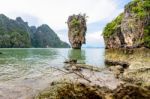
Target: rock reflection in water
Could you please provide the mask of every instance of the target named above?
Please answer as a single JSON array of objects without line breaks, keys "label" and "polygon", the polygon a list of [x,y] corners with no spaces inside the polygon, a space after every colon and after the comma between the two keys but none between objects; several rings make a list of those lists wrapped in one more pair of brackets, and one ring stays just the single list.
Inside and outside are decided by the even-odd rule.
[{"label": "rock reflection in water", "polygon": [[86,52],[85,54],[85,50],[75,49],[70,49],[68,52],[68,58],[71,59],[76,59],[80,62],[78,63],[85,63],[85,58],[86,60],[85,56]]}]

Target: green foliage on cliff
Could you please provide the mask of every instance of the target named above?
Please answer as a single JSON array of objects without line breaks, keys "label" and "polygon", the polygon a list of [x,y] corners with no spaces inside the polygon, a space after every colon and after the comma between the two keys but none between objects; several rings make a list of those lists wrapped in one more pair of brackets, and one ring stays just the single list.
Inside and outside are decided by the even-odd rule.
[{"label": "green foliage on cliff", "polygon": [[109,23],[108,23],[104,29],[103,33],[104,37],[108,38],[113,34],[115,33],[116,28],[120,26],[123,16],[123,13],[121,13],[116,19]]},{"label": "green foliage on cliff", "polygon": [[137,17],[144,18],[149,14],[150,8],[150,0],[134,0],[131,2],[127,5],[126,4],[126,8],[131,10],[131,12],[135,14]]},{"label": "green foliage on cliff", "polygon": [[46,25],[42,25],[42,26],[37,28],[34,26],[30,27],[27,22],[24,22],[20,17],[16,18],[16,20],[9,19],[8,17],[2,14],[0,14],[0,48],[17,48],[40,47],[68,47],[70,46],[66,43],[60,40],[58,36],[56,34],[50,27]]},{"label": "green foliage on cliff", "polygon": [[150,48],[150,22],[149,24],[146,28],[145,26],[144,35],[144,36],[143,40],[145,45],[146,46]]},{"label": "green foliage on cliff", "polygon": [[136,17],[140,18],[145,21],[144,36],[143,40],[141,41],[145,44],[144,45],[150,48],[150,19],[149,21],[150,17],[150,0],[133,0],[133,1],[129,3],[126,7],[127,8],[128,8],[132,11],[130,12],[136,15]]},{"label": "green foliage on cliff", "polygon": [[80,23],[78,19],[77,18],[73,18],[71,22],[73,23],[70,23],[74,26],[79,26]]},{"label": "green foliage on cliff", "polygon": [[[126,15],[129,17],[131,18],[129,19],[136,19],[138,22],[140,19],[141,23],[141,24],[144,28],[144,35],[141,41],[139,42],[145,45],[143,46],[149,47],[150,49],[150,0],[134,0],[132,1],[128,4],[125,6],[125,14],[124,14],[119,15],[116,19],[109,23],[108,23],[104,29],[103,34],[105,38],[109,38],[111,36],[115,33],[116,33],[117,26],[118,27],[119,27],[121,23],[121,21],[123,17],[123,15],[127,14]],[[130,25],[132,26],[130,28],[134,27],[134,25]]]},{"label": "green foliage on cliff", "polygon": [[[128,9],[129,9],[129,13],[132,13],[139,18],[143,18],[150,17],[150,0],[134,0],[132,1],[128,4],[127,4],[125,8]],[[104,29],[103,33],[104,37],[105,37],[109,38],[114,32],[115,34],[116,27],[117,27],[121,24],[122,16],[123,18],[123,13],[119,15],[116,19],[109,23],[108,23]],[[147,30],[147,26],[145,29],[146,31],[148,30],[150,32],[148,28]]]}]

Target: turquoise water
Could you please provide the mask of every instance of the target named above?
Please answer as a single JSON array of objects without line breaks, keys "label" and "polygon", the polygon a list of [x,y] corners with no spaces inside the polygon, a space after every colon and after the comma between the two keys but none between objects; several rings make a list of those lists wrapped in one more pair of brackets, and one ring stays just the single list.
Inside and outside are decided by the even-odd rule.
[{"label": "turquoise water", "polygon": [[41,48],[37,49],[31,48],[18,49],[12,48],[14,49],[0,49],[0,52],[2,52],[2,54],[0,54],[0,80],[3,81],[12,80],[23,76],[27,76],[33,74],[40,74],[45,72],[51,66],[60,68],[64,66],[64,63],[63,62],[67,59],[78,59],[79,63],[83,63],[93,65],[99,67],[104,67],[104,61],[105,49],[101,48],[93,49],[84,49],[80,50],[66,49],[57,49]]}]

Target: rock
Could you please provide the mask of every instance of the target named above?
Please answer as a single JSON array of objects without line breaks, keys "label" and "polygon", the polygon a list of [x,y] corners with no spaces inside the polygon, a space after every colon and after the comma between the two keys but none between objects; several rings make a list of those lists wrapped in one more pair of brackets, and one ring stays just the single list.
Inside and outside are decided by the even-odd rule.
[{"label": "rock", "polygon": [[109,67],[109,70],[112,71],[116,70],[123,71],[124,71],[123,67],[119,65],[115,66],[113,66]]},{"label": "rock", "polygon": [[135,85],[129,84],[124,84],[119,86],[112,92],[114,92],[113,95],[114,93],[114,98],[112,99],[150,99],[150,91],[141,87]]},{"label": "rock", "polygon": [[114,66],[119,65],[123,67],[125,69],[129,67],[129,63],[121,61],[115,61],[109,60],[105,60],[105,64],[110,66]]},{"label": "rock", "polygon": [[124,70],[124,68],[122,66],[118,65],[114,67],[116,68],[116,69],[120,71],[121,71],[121,74]]},{"label": "rock", "polygon": [[105,60],[105,64],[110,66],[109,69],[109,70],[113,72],[116,78],[122,78],[125,68],[126,70],[129,66],[129,63],[120,61],[119,61]]},{"label": "rock", "polygon": [[[143,0],[145,1],[139,0],[134,0],[129,3],[129,4],[125,6],[125,11],[121,14],[114,20],[110,23],[108,23],[103,32],[106,48],[116,49],[117,48],[138,48],[145,47],[150,48],[150,33],[149,35],[150,29],[149,27],[150,23],[150,12],[146,9],[150,9],[150,6],[147,6],[147,4],[150,4],[150,1],[148,0]],[[138,11],[142,11],[139,13]],[[137,11],[136,8],[137,9],[139,10]]]},{"label": "rock", "polygon": [[67,64],[64,66],[64,70],[65,69],[68,71],[81,71],[83,69],[81,67],[76,64]]},{"label": "rock", "polygon": [[149,87],[150,89],[150,78],[149,80],[150,76],[150,68],[146,67],[144,67],[142,68],[130,69],[126,70],[123,74],[122,80],[129,83],[136,84],[136,85],[144,87],[150,90]]},{"label": "rock", "polygon": [[104,36],[106,47],[107,48],[122,48],[125,43],[124,40],[123,34],[121,32],[121,26],[119,26],[115,29],[115,33],[108,39],[105,37]]},{"label": "rock", "polygon": [[119,78],[122,73],[124,72],[124,68],[122,66],[118,65],[117,66],[113,66],[109,67],[109,70],[113,72],[116,78]]},{"label": "rock", "polygon": [[70,64],[76,64],[77,63],[77,59],[69,59],[71,60],[67,60],[63,63]]},{"label": "rock", "polygon": [[144,20],[139,19],[141,18],[136,18],[136,15],[131,13],[131,9],[130,8],[126,8],[124,14],[124,18],[122,19],[121,26],[121,31],[123,35],[124,39],[124,41],[127,47],[135,47],[142,44],[140,43],[142,42],[137,42],[140,40],[142,40],[144,34],[142,33],[144,33],[143,29],[144,31]]},{"label": "rock", "polygon": [[39,95],[34,99],[150,99],[150,91],[144,88],[131,84],[123,84],[119,85],[116,89],[112,90],[106,87],[103,87],[96,85],[91,86],[90,84],[79,82],[74,82],[76,83],[59,81],[55,82],[52,82],[50,86],[46,89],[39,93]]},{"label": "rock", "polygon": [[74,65],[72,67],[73,72],[74,71],[81,71],[81,68]]},{"label": "rock", "polygon": [[80,15],[75,15],[69,16],[67,23],[68,25],[69,30],[68,31],[69,42],[71,43],[72,48],[76,49],[80,49],[83,43],[84,45],[86,42],[85,37],[87,29],[86,24],[86,15],[84,14],[85,15],[78,14]]}]

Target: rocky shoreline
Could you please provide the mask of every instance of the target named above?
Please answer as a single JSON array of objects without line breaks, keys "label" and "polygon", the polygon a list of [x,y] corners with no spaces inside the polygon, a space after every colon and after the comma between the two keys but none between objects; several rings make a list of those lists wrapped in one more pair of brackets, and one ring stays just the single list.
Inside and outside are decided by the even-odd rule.
[{"label": "rocky shoreline", "polygon": [[[38,99],[63,99],[61,98],[70,99],[80,99],[78,98],[87,99],[124,99],[122,98],[129,99],[149,99],[150,97],[150,84],[147,83],[147,81],[150,78],[146,76],[147,80],[143,80],[132,74],[136,74],[137,72],[146,73],[144,72],[150,73],[150,68],[146,67],[146,68],[135,69],[135,70],[131,72],[131,70],[132,70],[130,66],[135,65],[133,59],[133,63],[128,61],[129,60],[123,61],[117,60],[109,60],[112,59],[107,57],[106,55],[106,59],[108,59],[104,62],[109,65],[109,67],[103,68],[99,68],[88,65],[82,64],[78,64],[77,61],[73,62],[71,61],[67,61],[65,67],[64,67],[66,71],[68,71],[66,75],[62,79],[52,82],[50,86],[38,94],[35,98]],[[135,51],[134,54],[136,53]]]}]

